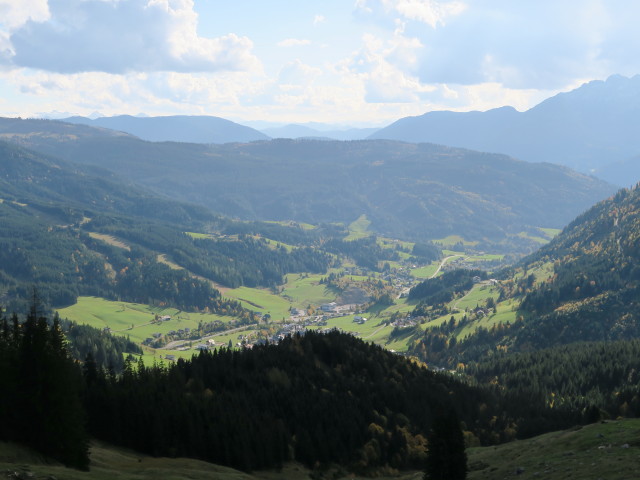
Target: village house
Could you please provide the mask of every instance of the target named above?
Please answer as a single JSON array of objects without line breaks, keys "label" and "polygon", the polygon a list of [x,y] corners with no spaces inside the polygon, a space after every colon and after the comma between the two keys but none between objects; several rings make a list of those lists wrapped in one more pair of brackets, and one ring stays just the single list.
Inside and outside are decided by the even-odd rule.
[{"label": "village house", "polygon": [[332,302],[327,304],[322,304],[320,308],[323,312],[335,312],[337,308],[337,306],[336,302]]}]

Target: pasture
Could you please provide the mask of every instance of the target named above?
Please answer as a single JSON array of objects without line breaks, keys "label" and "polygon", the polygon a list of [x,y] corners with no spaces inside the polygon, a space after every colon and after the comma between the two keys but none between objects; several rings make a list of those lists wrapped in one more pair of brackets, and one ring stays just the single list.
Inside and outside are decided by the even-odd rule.
[{"label": "pasture", "polygon": [[368,229],[371,223],[367,218],[366,215],[361,215],[360,217],[349,225],[348,229],[350,234],[344,239],[348,241],[355,240],[367,237],[371,235],[371,233]]},{"label": "pasture", "polygon": [[225,292],[225,297],[237,300],[246,308],[255,311],[259,311],[263,314],[269,314],[274,322],[289,317],[289,311],[292,305],[290,301],[277,295],[266,289],[262,289],[245,287],[240,287],[235,289],[230,289]]},{"label": "pasture", "polygon": [[[170,331],[188,328],[196,331],[200,322],[206,323],[219,320],[225,323],[231,321],[232,317],[201,313],[186,312],[171,308],[152,307],[147,305],[124,302],[111,301],[94,297],[80,297],[75,305],[58,310],[59,316],[81,324],[86,324],[99,329],[110,328],[113,334],[127,336],[136,343],[140,343],[155,333],[166,334]],[[154,322],[156,316],[171,316],[171,321]]]}]

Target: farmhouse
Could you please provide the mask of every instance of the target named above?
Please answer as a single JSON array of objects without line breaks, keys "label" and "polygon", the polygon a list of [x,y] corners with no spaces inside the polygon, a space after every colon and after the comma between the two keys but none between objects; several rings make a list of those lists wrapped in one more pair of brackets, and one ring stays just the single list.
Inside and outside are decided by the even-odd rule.
[{"label": "farmhouse", "polygon": [[336,302],[332,302],[330,303],[321,305],[320,309],[325,312],[335,312],[337,308],[337,306]]}]

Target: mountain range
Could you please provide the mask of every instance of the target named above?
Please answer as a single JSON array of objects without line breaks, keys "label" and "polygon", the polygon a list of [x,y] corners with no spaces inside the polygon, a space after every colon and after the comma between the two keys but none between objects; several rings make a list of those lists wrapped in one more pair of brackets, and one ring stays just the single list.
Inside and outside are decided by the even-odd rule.
[{"label": "mountain range", "polygon": [[592,204],[613,193],[615,188],[599,180],[553,164],[523,162],[505,156],[427,144],[418,145],[393,141],[360,141],[276,140],[243,144],[210,145],[167,142],[146,142],[132,136],[54,121],[0,119],[0,136],[48,155],[55,155],[77,163],[105,168],[130,181],[177,200],[202,205],[216,212],[248,220],[292,220],[316,224],[336,222],[351,223],[362,215],[369,217],[374,231],[397,237],[416,238],[440,238],[454,233],[493,242],[503,240],[509,235],[517,235],[528,227],[561,227]]},{"label": "mountain range", "polygon": [[412,142],[428,142],[472,149],[487,152],[498,152],[531,162],[549,162],[568,166],[582,172],[591,173],[623,186],[629,186],[640,179],[636,168],[630,173],[627,168],[640,153],[640,137],[637,133],[640,129],[640,74],[631,78],[615,75],[604,81],[592,81],[572,91],[558,94],[521,113],[511,107],[498,108],[484,112],[461,112],[439,111],[429,112],[417,117],[407,117],[399,120],[371,135],[369,139],[388,139]]},{"label": "mountain range", "polygon": [[260,131],[272,138],[289,138],[293,139],[300,138],[309,138],[339,140],[361,140],[366,138],[378,130],[378,128],[351,128],[339,129],[334,126],[318,125],[313,124],[314,127],[306,125],[290,124],[286,126],[265,128]]},{"label": "mountain range", "polygon": [[175,116],[137,117],[126,115],[109,117],[101,117],[94,119],[83,117],[74,117],[64,118],[65,122],[101,127],[128,133],[144,140],[160,142],[164,141],[198,143],[213,143],[246,142],[261,140],[268,140],[268,136],[254,129],[222,118],[211,116]]},{"label": "mountain range", "polygon": [[[87,405],[64,417],[30,406],[46,404],[50,390],[37,383],[37,364],[28,336],[36,333],[35,305],[23,329],[4,321],[0,329],[0,376],[11,395],[0,398],[0,425],[9,425],[17,435],[0,428],[0,437],[33,441],[41,452],[56,454],[58,427],[39,430],[40,425],[62,425],[87,416],[89,432],[98,438],[152,454],[193,456],[245,469],[276,467],[291,458],[310,466],[333,463],[372,475],[403,468],[421,468],[438,437],[432,436],[439,418],[450,418],[447,428],[471,445],[496,443],[610,416],[640,415],[640,340],[640,284],[640,188],[616,190],[611,184],[564,166],[418,141],[288,139],[240,141],[233,143],[169,141],[159,127],[163,141],[148,141],[133,132],[58,121],[0,119],[0,301],[13,309],[35,284],[49,305],[66,306],[87,295],[128,302],[217,314],[234,340],[254,328],[269,335],[285,325],[247,307],[264,308],[246,299],[252,290],[272,300],[294,294],[289,279],[296,277],[297,287],[318,296],[306,303],[308,311],[342,288],[338,280],[365,281],[394,292],[361,307],[377,323],[364,340],[385,329],[386,348],[405,342],[407,353],[431,364],[458,370],[457,377],[427,371],[422,365],[335,330],[284,337],[279,345],[267,343],[235,350],[223,348],[166,366],[126,360],[122,377],[104,372],[86,355],[83,375],[66,353],[56,322],[50,335],[44,318],[38,331],[54,341],[70,368],[64,378],[75,382],[66,393],[82,392]],[[634,79],[612,78],[551,99],[523,114],[507,108],[469,114],[441,113],[431,125],[443,135],[454,135],[453,118],[478,142],[499,139],[499,129],[513,141],[526,139],[524,124],[543,141],[528,141],[534,155],[549,149],[558,162],[573,144],[571,162],[595,168],[587,154],[606,154],[608,142],[625,142],[605,157],[623,166],[633,162]],[[538,226],[564,228],[552,241],[510,267],[488,274],[474,269],[486,250],[523,252],[526,233]],[[426,241],[461,234],[460,252],[443,253],[436,271],[403,297],[406,278],[419,271],[417,253],[422,249],[438,257],[442,248]],[[390,238],[348,238],[345,225],[357,219]],[[626,94],[629,125],[604,127],[610,105],[621,109]],[[219,287],[246,287],[239,300],[222,298]],[[468,260],[465,269],[436,274],[455,259]],[[199,322],[198,331],[211,333],[215,322]],[[579,94],[590,100],[580,109],[571,105]],[[350,318],[335,317],[341,326],[353,323]],[[287,220],[281,223],[257,223],[249,220]],[[624,447],[636,458],[636,444]],[[397,238],[425,242],[412,245]],[[299,226],[289,220],[315,224]]]},{"label": "mountain range", "polygon": [[640,75],[631,78],[615,75],[604,81],[591,81],[574,90],[556,95],[522,113],[508,106],[480,112],[431,111],[419,116],[402,118],[383,128],[351,128],[319,123],[295,124],[280,126],[266,126],[259,130],[215,116],[183,116],[135,117],[127,115],[92,118],[75,116],[64,118],[65,122],[107,128],[132,135],[144,140],[158,142],[164,141],[210,144],[261,141],[273,138],[341,140],[384,139],[416,143],[433,143],[485,152],[501,153],[530,162],[548,162],[567,166],[581,172],[591,174],[619,186],[629,186],[640,180],[640,167],[637,159],[640,154],[640,141],[636,133],[640,125]]}]

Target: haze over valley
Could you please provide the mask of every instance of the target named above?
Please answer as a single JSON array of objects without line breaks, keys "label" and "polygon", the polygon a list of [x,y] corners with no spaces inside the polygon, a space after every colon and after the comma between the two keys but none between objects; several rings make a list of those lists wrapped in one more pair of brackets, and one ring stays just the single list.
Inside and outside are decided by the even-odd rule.
[{"label": "haze over valley", "polygon": [[314,2],[194,2],[190,0],[38,0],[27,4],[0,0],[0,385],[0,469],[13,478],[399,478],[403,479],[578,478],[637,478],[640,418],[640,188],[640,70],[634,5],[593,2],[540,3],[377,0]]}]

